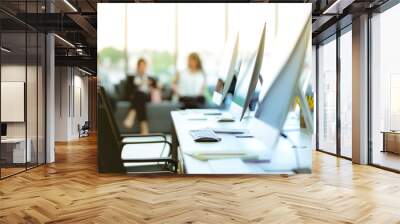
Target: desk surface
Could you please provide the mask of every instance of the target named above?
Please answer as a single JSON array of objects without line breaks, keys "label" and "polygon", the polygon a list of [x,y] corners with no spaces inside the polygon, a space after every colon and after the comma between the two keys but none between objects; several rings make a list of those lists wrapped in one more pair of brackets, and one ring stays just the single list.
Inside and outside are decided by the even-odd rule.
[{"label": "desk surface", "polygon": [[[1,143],[9,143],[13,144],[18,143],[25,142],[25,138],[14,138],[8,137],[4,139],[1,139]],[[30,141],[29,137],[27,140]]]},{"label": "desk surface", "polygon": [[400,135],[400,131],[381,131],[381,133],[386,134],[396,134]]},{"label": "desk surface", "polygon": [[[241,174],[245,173],[258,174],[270,174],[268,173],[290,174],[296,172],[310,172],[312,155],[311,150],[311,137],[303,132],[299,128],[297,131],[292,129],[286,133],[289,137],[289,139],[273,136],[280,136],[278,131],[255,118],[250,118],[240,122],[229,122],[225,123],[217,122],[217,117],[212,115],[206,115],[201,111],[186,111],[184,110],[171,112],[177,139],[179,143],[179,151],[180,157],[183,161],[184,173],[191,174]],[[233,135],[227,134],[218,134],[222,140],[216,143],[199,143],[194,141],[188,131],[196,129],[213,128],[242,128],[248,130],[255,138],[237,138]],[[197,151],[216,151],[228,148],[235,150],[236,149],[243,148],[258,156],[254,158],[242,158],[219,160],[215,159],[211,160],[201,160],[192,155]],[[300,147],[293,148],[293,144]]]}]

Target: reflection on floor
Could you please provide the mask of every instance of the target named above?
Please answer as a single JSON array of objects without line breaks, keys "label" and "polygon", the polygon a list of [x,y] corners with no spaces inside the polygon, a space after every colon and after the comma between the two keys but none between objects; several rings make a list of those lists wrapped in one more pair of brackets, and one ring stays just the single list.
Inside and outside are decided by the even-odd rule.
[{"label": "reflection on floor", "polygon": [[7,176],[13,175],[14,174],[25,170],[25,167],[21,168],[17,167],[19,168],[1,168],[1,177],[3,178]]},{"label": "reflection on floor", "polygon": [[389,152],[383,152],[376,150],[373,155],[373,164],[374,164],[386,167],[400,171],[400,155],[398,154],[393,153]]},{"label": "reflection on floor", "polygon": [[31,168],[36,166],[36,164],[32,163],[28,163],[25,167],[25,164],[19,164],[17,165],[13,164],[5,165],[4,167],[0,168],[1,176],[1,178],[5,178],[5,177],[13,175]]}]

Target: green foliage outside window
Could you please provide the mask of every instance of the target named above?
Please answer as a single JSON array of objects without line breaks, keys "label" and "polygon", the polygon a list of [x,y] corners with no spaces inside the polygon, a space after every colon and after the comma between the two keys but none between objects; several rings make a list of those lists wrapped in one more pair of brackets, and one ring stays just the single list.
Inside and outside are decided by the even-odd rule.
[{"label": "green foliage outside window", "polygon": [[122,60],[124,59],[124,52],[118,49],[112,47],[108,47],[103,49],[99,52],[100,58],[100,59],[104,60],[106,59],[110,59],[111,63],[113,64],[117,63]]}]

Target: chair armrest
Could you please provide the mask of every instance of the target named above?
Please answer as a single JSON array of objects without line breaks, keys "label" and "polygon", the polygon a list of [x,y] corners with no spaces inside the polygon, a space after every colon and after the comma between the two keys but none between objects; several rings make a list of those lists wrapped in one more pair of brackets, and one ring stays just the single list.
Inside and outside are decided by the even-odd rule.
[{"label": "chair armrest", "polygon": [[176,164],[177,162],[174,160],[170,158],[166,157],[157,157],[153,158],[148,158],[132,159],[122,159],[122,162],[126,163],[131,162],[140,162],[138,163],[143,162],[168,162]]},{"label": "chair armrest", "polygon": [[143,135],[141,134],[136,134],[130,133],[132,134],[121,134],[120,138],[122,139],[128,137],[145,137],[143,138],[150,137],[162,137],[165,141],[167,140],[165,135],[161,133],[155,133]]},{"label": "chair armrest", "polygon": [[126,145],[141,144],[146,144],[159,143],[163,143],[167,144],[170,148],[170,149],[172,148],[172,144],[170,142],[166,141],[145,141],[141,142],[129,142],[121,143],[121,149]]}]

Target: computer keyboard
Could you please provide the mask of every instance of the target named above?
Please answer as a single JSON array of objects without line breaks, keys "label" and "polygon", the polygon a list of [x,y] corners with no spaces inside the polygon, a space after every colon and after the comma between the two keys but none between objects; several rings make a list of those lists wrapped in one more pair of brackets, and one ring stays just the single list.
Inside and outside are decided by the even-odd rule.
[{"label": "computer keyboard", "polygon": [[221,141],[221,137],[220,139],[212,130],[207,129],[204,129],[200,130],[191,130],[190,133],[195,142],[217,142]]}]

